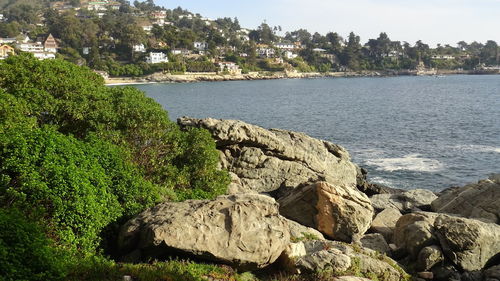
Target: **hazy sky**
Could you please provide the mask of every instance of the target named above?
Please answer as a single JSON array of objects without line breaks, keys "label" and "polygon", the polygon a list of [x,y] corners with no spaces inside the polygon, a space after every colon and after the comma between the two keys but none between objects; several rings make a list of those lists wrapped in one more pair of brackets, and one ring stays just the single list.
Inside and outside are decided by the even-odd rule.
[{"label": "hazy sky", "polygon": [[500,0],[247,0],[243,1],[225,0],[155,0],[156,4],[169,8],[181,7],[210,18],[227,17],[237,17],[243,27],[255,28],[265,19],[270,26],[281,25],[284,31],[292,31],[301,28],[305,28],[312,32],[317,31],[323,34],[330,31],[335,31],[345,37],[352,31],[361,36],[362,42],[366,42],[368,38],[376,38],[380,32],[385,31],[392,40],[407,41],[411,43],[420,40],[432,45],[439,43],[448,44],[455,46],[458,41],[463,40],[468,42],[494,40],[500,43]]}]

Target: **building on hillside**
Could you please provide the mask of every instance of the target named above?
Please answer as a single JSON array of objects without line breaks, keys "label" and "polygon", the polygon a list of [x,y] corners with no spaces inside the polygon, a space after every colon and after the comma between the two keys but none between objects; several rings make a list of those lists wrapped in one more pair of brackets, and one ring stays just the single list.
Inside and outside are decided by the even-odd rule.
[{"label": "building on hillside", "polygon": [[44,43],[44,51],[46,52],[53,53],[57,53],[57,49],[59,48],[58,44],[56,40],[51,33],[50,33]]},{"label": "building on hillside", "polygon": [[24,52],[35,53],[40,52],[44,52],[44,47],[42,43],[40,42],[35,42],[37,43],[32,42],[28,42],[26,43],[20,43],[16,44],[16,47],[20,50]]},{"label": "building on hillside", "polygon": [[10,44],[15,43],[17,42],[16,38],[0,38],[0,44]]},{"label": "building on hillside", "polygon": [[159,11],[155,11],[150,14],[151,18],[156,19],[165,19],[167,16],[167,12],[164,10],[157,10]]},{"label": "building on hillside", "polygon": [[0,14],[0,22],[3,22],[5,19],[3,14],[1,12]]},{"label": "building on hillside", "polygon": [[133,51],[136,52],[144,53],[146,52],[146,48],[144,44],[140,43],[142,44],[137,44],[132,46]]},{"label": "building on hillside", "polygon": [[151,32],[153,28],[153,24],[151,22],[147,21],[143,21],[138,24],[146,33],[150,33]]},{"label": "building on hillside", "polygon": [[172,49],[171,52],[173,55],[180,55],[184,56],[192,54],[190,53],[192,52],[187,49],[183,48],[182,49],[176,48],[178,49]]},{"label": "building on hillside", "polygon": [[166,54],[161,52],[150,52],[146,58],[146,62],[150,64],[163,63],[169,62],[168,58]]},{"label": "building on hillside", "polygon": [[264,58],[271,58],[275,57],[275,50],[274,48],[270,48],[268,45],[262,44],[260,44],[258,45],[256,50],[259,57]]},{"label": "building on hillside", "polygon": [[217,65],[219,74],[228,73],[232,75],[241,75],[242,71],[236,63],[232,62],[219,62],[215,64]]},{"label": "building on hillside", "polygon": [[88,55],[90,53],[91,47],[83,47],[82,50],[82,54],[84,55]]},{"label": "building on hillside", "polygon": [[298,55],[292,52],[287,50],[287,51],[284,52],[284,57],[288,59],[293,59],[297,57],[298,57]]},{"label": "building on hillside", "polygon": [[291,51],[296,49],[296,44],[292,43],[287,43],[283,42],[281,43],[277,43],[276,42],[275,47],[282,50],[287,50]]},{"label": "building on hillside", "polygon": [[11,55],[15,55],[15,53],[14,48],[8,45],[3,45],[1,46],[0,47],[0,59],[4,59]]},{"label": "building on hillside", "polygon": [[315,48],[311,51],[318,53],[326,53],[326,50],[321,48]]},{"label": "building on hillside", "polygon": [[430,58],[437,60],[451,60],[455,59],[455,57],[451,55],[434,55]]},{"label": "building on hillside", "polygon": [[208,47],[208,43],[204,42],[201,42],[197,41],[193,43],[194,48],[199,51],[205,51]]}]

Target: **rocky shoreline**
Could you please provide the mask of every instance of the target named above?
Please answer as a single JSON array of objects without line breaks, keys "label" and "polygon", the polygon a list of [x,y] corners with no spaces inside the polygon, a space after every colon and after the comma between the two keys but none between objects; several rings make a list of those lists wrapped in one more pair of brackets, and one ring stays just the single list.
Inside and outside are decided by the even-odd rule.
[{"label": "rocky shoreline", "polygon": [[402,76],[424,76],[457,75],[492,74],[500,74],[500,72],[494,73],[477,71],[445,70],[418,72],[414,71],[370,71],[348,72],[331,72],[323,73],[313,72],[309,73],[291,72],[285,72],[263,73],[253,72],[248,74],[232,75],[224,75],[213,73],[188,73],[175,75],[173,74],[159,72],[147,76],[130,78],[126,77],[106,78],[106,84],[111,85],[141,84],[156,83],[181,83],[204,82],[231,81],[258,80],[289,79],[318,78],[331,77],[331,78],[348,77],[379,77]]},{"label": "rocky shoreline", "polygon": [[184,117],[177,121],[184,130],[192,127],[208,129],[220,152],[220,167],[229,171],[232,178],[228,193],[213,200],[191,200],[183,202],[165,202],[143,212],[122,226],[119,239],[119,250],[124,261],[136,262],[180,256],[230,265],[240,270],[258,270],[272,266],[279,271],[297,275],[320,274],[331,276],[330,280],[443,280],[500,281],[500,174],[474,184],[448,189],[436,195],[428,190],[413,190],[403,191],[375,185],[366,181],[366,173],[350,161],[349,153],[341,146],[313,138],[301,133],[275,129],[270,130],[235,120],[197,119]]}]

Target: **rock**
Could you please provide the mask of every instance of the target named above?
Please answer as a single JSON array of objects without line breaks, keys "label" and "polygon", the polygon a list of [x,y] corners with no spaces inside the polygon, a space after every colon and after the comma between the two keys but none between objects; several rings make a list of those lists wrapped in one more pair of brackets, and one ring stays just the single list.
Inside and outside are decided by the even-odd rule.
[{"label": "rock", "polygon": [[367,179],[367,172],[364,168],[357,167],[357,176],[356,181],[357,179],[356,185],[359,190],[369,196],[372,196],[378,194],[390,194],[404,192],[404,190],[398,189],[393,188],[378,184],[372,183],[370,183]]},{"label": "rock", "polygon": [[500,265],[496,265],[484,271],[484,277],[485,281],[500,281]]},{"label": "rock", "polygon": [[434,222],[438,214],[425,212],[417,212],[402,216],[398,221],[394,233],[393,240],[397,246],[406,250],[412,259],[415,259],[419,253],[424,247],[438,244],[438,241],[434,234]]},{"label": "rock", "polygon": [[434,278],[434,276],[432,272],[419,272],[418,271],[417,276],[423,279],[429,280]]},{"label": "rock", "polygon": [[436,212],[457,214],[469,218],[473,218],[487,222],[490,222],[500,224],[500,182],[498,179],[499,175],[493,175],[487,180],[480,181],[479,183],[467,185],[459,188],[453,188],[446,190],[435,200],[431,204],[432,210]]},{"label": "rock", "polygon": [[291,241],[314,240],[325,240],[325,239],[322,233],[315,229],[302,225],[299,223],[292,220],[286,219],[288,223]]},{"label": "rock", "polygon": [[434,276],[434,280],[439,281],[461,281],[461,276],[460,274],[453,266],[449,265],[437,265],[439,266],[435,266],[432,270]]},{"label": "rock", "polygon": [[347,272],[355,272],[357,276],[361,275],[368,276],[376,276],[381,280],[394,281],[407,279],[407,274],[397,266],[396,262],[386,257],[377,254],[371,250],[362,248],[358,246],[352,246],[341,242],[324,240],[325,241],[314,241],[298,242],[304,245],[305,254],[293,256],[287,256],[286,260],[293,262],[287,264],[287,269],[301,273],[313,273],[331,270],[335,274]]},{"label": "rock", "polygon": [[386,241],[382,235],[378,233],[373,233],[375,234],[368,234],[364,235],[361,239],[361,243],[363,247],[377,251],[384,254],[389,254],[390,252],[390,248]]},{"label": "rock", "polygon": [[383,235],[386,241],[391,242],[393,234],[397,222],[402,215],[398,210],[392,208],[388,208],[377,214],[372,222],[370,230],[374,232],[379,233]]},{"label": "rock", "polygon": [[335,281],[371,281],[371,279],[364,278],[360,277],[350,276],[339,276],[341,277],[336,277],[330,280]]},{"label": "rock", "polygon": [[448,215],[440,215],[435,219],[434,230],[441,244],[445,256],[462,269],[466,271],[471,271],[480,270],[494,257],[500,255],[500,226],[492,223],[486,223],[476,220],[450,216]]},{"label": "rock", "polygon": [[234,120],[198,119],[184,117],[178,119],[178,123],[182,128],[195,127],[204,128],[209,131],[216,142],[217,147],[221,152],[221,167],[237,175],[240,179],[241,189],[259,192],[271,192],[279,190],[286,193],[286,190],[319,181],[324,181],[337,185],[349,186],[355,189],[357,172],[357,166],[351,162],[349,154],[344,148],[329,142],[316,139],[301,133],[275,129],[267,130],[257,126]]},{"label": "rock", "polygon": [[394,194],[380,194],[372,196],[370,199],[374,208],[377,210],[383,210],[389,208],[393,208],[403,212],[407,212],[412,210],[416,208],[422,210],[430,210],[430,205],[437,197],[432,191],[424,189],[416,189]]},{"label": "rock", "polygon": [[242,268],[253,268],[266,266],[274,262],[281,254],[289,242],[289,229],[286,219],[279,215],[278,205],[274,199],[264,195],[249,194],[243,195],[220,196],[214,200],[191,200],[176,203],[172,202],[162,203],[143,212],[129,221],[122,227],[119,237],[119,249],[126,254],[126,260],[134,261],[168,257],[174,255],[186,255],[218,262],[225,263]]},{"label": "rock", "polygon": [[445,260],[443,254],[441,250],[438,246],[429,246],[423,248],[418,255],[417,260],[416,269],[420,271],[425,271],[429,270],[437,264],[438,264]]},{"label": "rock", "polygon": [[325,182],[319,182],[308,186],[305,186],[295,189],[288,195],[278,200],[280,207],[280,213],[284,216],[301,224],[306,226],[315,228],[328,237],[337,240],[351,242],[354,235],[362,236],[370,226],[373,210],[367,196],[356,189],[340,185],[332,185]]}]

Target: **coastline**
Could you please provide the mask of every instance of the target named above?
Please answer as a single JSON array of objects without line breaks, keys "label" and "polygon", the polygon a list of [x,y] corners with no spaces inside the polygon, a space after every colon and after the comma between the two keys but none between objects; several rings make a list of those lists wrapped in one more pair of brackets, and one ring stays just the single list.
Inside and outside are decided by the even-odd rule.
[{"label": "coastline", "polygon": [[150,75],[139,77],[114,77],[105,79],[105,85],[110,86],[137,85],[142,84],[165,83],[182,83],[205,82],[235,81],[256,80],[291,79],[318,78],[322,78],[326,77],[337,78],[376,77],[411,76],[431,76],[454,75],[499,75],[500,71],[495,72],[489,71],[473,70],[469,71],[459,70],[434,70],[416,71],[405,70],[401,71],[370,71],[348,72],[329,72],[325,73],[313,72],[304,73],[296,72],[280,72],[266,73],[252,72],[247,74],[225,75],[214,73],[195,73],[173,74],[159,72]]}]

